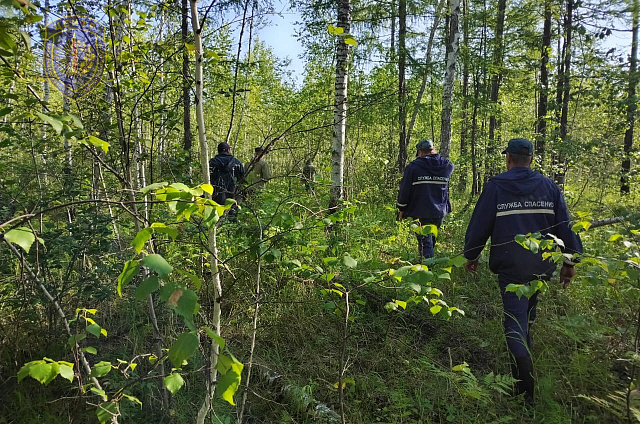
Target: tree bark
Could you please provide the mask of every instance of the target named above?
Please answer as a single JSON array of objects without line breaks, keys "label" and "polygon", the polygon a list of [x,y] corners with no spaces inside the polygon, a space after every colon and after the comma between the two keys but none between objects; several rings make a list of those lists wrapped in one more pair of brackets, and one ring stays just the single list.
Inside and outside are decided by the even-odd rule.
[{"label": "tree bark", "polygon": [[[189,57],[187,49],[183,48],[182,67],[182,90],[183,112],[183,125],[184,129],[183,142],[183,147],[187,154],[188,168],[191,169],[191,156],[192,144],[191,121],[191,101],[190,92],[189,69]],[[182,41],[184,45],[188,40],[188,0],[182,0],[181,15],[181,25]]]},{"label": "tree bark", "polygon": [[498,131],[499,121],[498,117],[499,113],[499,91],[503,75],[504,42],[503,41],[506,4],[506,0],[498,0],[498,7],[496,20],[495,41],[494,47],[493,68],[491,79],[490,106],[489,130],[488,139],[487,160],[490,165],[489,170],[490,176],[495,175],[499,173],[498,160],[496,153],[498,140],[496,140],[496,132]]},{"label": "tree bark", "polygon": [[[197,0],[191,0],[191,19],[194,36],[195,56],[195,72],[196,94],[195,100],[200,152],[201,179],[202,183],[210,183],[209,170],[209,154],[205,129],[203,103],[203,59],[202,28],[199,21],[197,5]],[[211,324],[218,337],[221,333],[221,317],[222,283],[219,271],[217,241],[217,226],[213,225],[208,234],[208,249],[210,253],[208,260],[212,277],[213,295],[214,303],[213,314],[211,318]],[[205,379],[207,388],[204,400],[198,412],[196,420],[197,424],[203,424],[212,408],[213,398],[215,391],[217,376],[217,365],[220,351],[217,343],[212,338],[210,348],[208,362],[208,372]]]},{"label": "tree bark", "polygon": [[[342,37],[337,39],[336,52],[336,65],[333,130],[332,141],[332,165],[329,210],[334,211],[338,205],[338,201],[343,199],[344,193],[344,153],[346,138],[346,130],[348,71],[349,47],[344,41]],[[350,15],[351,7],[350,0],[338,0],[338,26],[344,29],[344,33],[348,34],[350,30],[351,17]]]},{"label": "tree bark", "polygon": [[639,14],[639,0],[633,0],[632,9],[633,28],[632,31],[632,44],[630,58],[629,81],[627,105],[627,128],[625,132],[624,143],[624,154],[622,164],[621,187],[621,194],[630,194],[630,184],[629,175],[631,168],[631,155],[633,144],[633,139],[636,113],[637,111],[637,104],[636,89],[638,81],[637,62],[638,62]]},{"label": "tree bark", "polygon": [[459,185],[461,192],[466,189],[467,166],[465,165],[467,152],[467,139],[469,131],[468,117],[469,113],[469,89],[470,57],[469,34],[468,0],[463,0],[462,4],[463,40],[463,53],[462,57],[463,65],[462,88],[462,101],[460,143],[460,148],[461,166],[458,167],[459,179]]},{"label": "tree bark", "polygon": [[453,90],[455,75],[455,70],[458,52],[459,32],[459,24],[460,0],[449,0],[449,33],[447,47],[446,66],[446,70],[442,101],[441,126],[440,153],[443,157],[448,158],[450,154],[451,140],[451,126],[452,104]]},{"label": "tree bark", "polygon": [[563,64],[559,74],[558,83],[558,91],[557,96],[561,101],[561,111],[559,123],[559,144],[554,162],[554,180],[559,186],[563,186],[565,182],[566,167],[564,151],[566,147],[568,128],[568,112],[570,96],[571,58],[572,53],[571,49],[572,39],[573,11],[574,4],[572,0],[567,0],[566,13],[564,23],[565,39],[563,49]]},{"label": "tree bark", "polygon": [[229,143],[234,121],[235,112],[236,106],[236,94],[238,81],[240,56],[242,47],[242,41],[245,28],[246,24],[246,16],[248,7],[250,0],[245,0],[243,15],[239,37],[238,45],[235,64],[233,89],[231,94],[232,98],[232,106],[229,125],[225,139],[225,143]]},{"label": "tree bark", "polygon": [[551,5],[551,0],[545,0],[544,7],[544,16],[543,33],[541,51],[540,78],[540,89],[538,105],[536,133],[536,152],[540,165],[544,168],[545,149],[546,145],[547,129],[548,97],[549,90],[548,79],[548,65],[551,48],[551,26],[552,22]]},{"label": "tree bark", "polygon": [[431,64],[431,53],[435,36],[440,20],[441,12],[446,3],[446,0],[440,0],[435,12],[433,24],[430,32],[429,39],[425,56],[425,71],[422,78],[421,86],[417,95],[410,123],[407,130],[406,140],[405,144],[409,146],[415,124],[420,108],[421,101],[425,91],[427,82],[430,75],[429,69]]},{"label": "tree bark", "polygon": [[404,171],[408,155],[407,151],[406,134],[406,82],[405,78],[406,66],[406,17],[407,9],[406,0],[399,0],[399,21],[398,44],[398,111],[399,139],[398,170],[401,175]]}]

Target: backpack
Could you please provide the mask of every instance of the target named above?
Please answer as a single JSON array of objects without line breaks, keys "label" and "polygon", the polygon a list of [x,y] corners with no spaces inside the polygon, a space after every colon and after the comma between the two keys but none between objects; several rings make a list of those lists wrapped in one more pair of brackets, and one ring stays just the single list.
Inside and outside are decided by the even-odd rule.
[{"label": "backpack", "polygon": [[214,166],[211,175],[211,184],[219,190],[231,194],[235,192],[236,188],[236,182],[234,176],[234,172],[235,164],[233,159],[230,159],[224,167],[218,167]]}]

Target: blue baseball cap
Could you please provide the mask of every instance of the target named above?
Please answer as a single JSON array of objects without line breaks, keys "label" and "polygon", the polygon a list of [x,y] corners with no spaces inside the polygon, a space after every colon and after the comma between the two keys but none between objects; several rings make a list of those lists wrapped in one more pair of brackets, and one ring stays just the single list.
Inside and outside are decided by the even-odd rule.
[{"label": "blue baseball cap", "polygon": [[416,150],[421,151],[427,151],[431,150],[434,146],[434,144],[432,140],[428,139],[423,139],[416,144]]},{"label": "blue baseball cap", "polygon": [[533,156],[533,144],[528,139],[522,138],[513,138],[509,140],[508,145],[502,154],[510,153],[524,155]]}]

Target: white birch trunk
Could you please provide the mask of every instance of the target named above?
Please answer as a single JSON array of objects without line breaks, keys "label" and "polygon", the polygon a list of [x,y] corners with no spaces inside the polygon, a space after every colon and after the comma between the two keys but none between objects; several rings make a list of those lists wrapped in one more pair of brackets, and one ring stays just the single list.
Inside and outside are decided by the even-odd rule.
[{"label": "white birch trunk", "polygon": [[450,154],[451,140],[451,126],[452,102],[456,63],[457,59],[460,33],[459,28],[460,0],[449,0],[450,23],[449,32],[449,40],[448,53],[446,59],[446,70],[442,101],[441,128],[440,153],[443,157],[448,158]]},{"label": "white birch trunk", "polygon": [[[194,35],[195,53],[196,113],[200,150],[201,172],[202,183],[209,183],[209,155],[205,132],[203,104],[203,53],[201,27],[199,21],[197,6],[197,0],[191,0],[191,18]],[[217,243],[217,228],[214,224],[209,233],[208,244],[210,253],[209,260],[213,280],[214,294],[214,309],[211,323],[216,334],[220,335],[221,317],[222,281],[219,273]],[[217,365],[219,354],[219,345],[212,339],[209,360],[209,371],[206,380],[207,392],[197,415],[196,424],[204,424],[206,418],[211,410],[217,377]]]},{"label": "white birch trunk", "polygon": [[[333,210],[337,207],[338,201],[343,199],[344,193],[344,153],[346,138],[346,131],[348,72],[349,46],[339,37],[336,48],[336,72],[335,85],[334,124],[332,140],[332,165],[329,208]],[[350,0],[338,0],[338,26],[343,28],[345,34],[350,32]]]}]

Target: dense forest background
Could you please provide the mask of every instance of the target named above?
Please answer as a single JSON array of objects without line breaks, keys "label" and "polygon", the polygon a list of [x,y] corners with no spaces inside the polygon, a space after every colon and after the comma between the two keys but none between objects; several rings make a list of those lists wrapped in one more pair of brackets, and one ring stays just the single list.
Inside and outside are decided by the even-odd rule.
[{"label": "dense forest background", "polygon": [[[316,423],[567,423],[640,422],[640,236],[637,110],[639,1],[507,0],[314,0],[275,4],[269,0],[94,1],[0,0],[0,266],[0,423]],[[545,287],[533,332],[537,403],[532,409],[513,396],[498,287],[483,258],[478,276],[462,269],[465,227],[486,179],[505,170],[501,151],[511,137],[529,137],[537,148],[533,167],[554,179],[561,186],[586,248],[574,283],[565,291],[554,281]],[[433,138],[439,151],[457,165],[450,186],[453,211],[439,230],[435,259],[421,265],[414,234],[426,229],[394,218],[397,186],[417,140]],[[89,16],[104,25],[104,72],[91,91],[80,98],[60,92],[45,75],[47,25],[65,16]],[[227,219],[233,201],[221,206],[211,201],[208,161],[222,140],[233,146],[233,154],[252,167],[254,147],[264,146],[273,177],[263,190],[240,196],[237,220]],[[300,15],[296,36],[303,49],[304,75],[296,75],[257,35],[285,5]],[[531,233],[518,239],[523,249],[545,249],[556,259],[555,247]],[[310,159],[316,168],[315,183],[307,191],[301,170]]]}]

